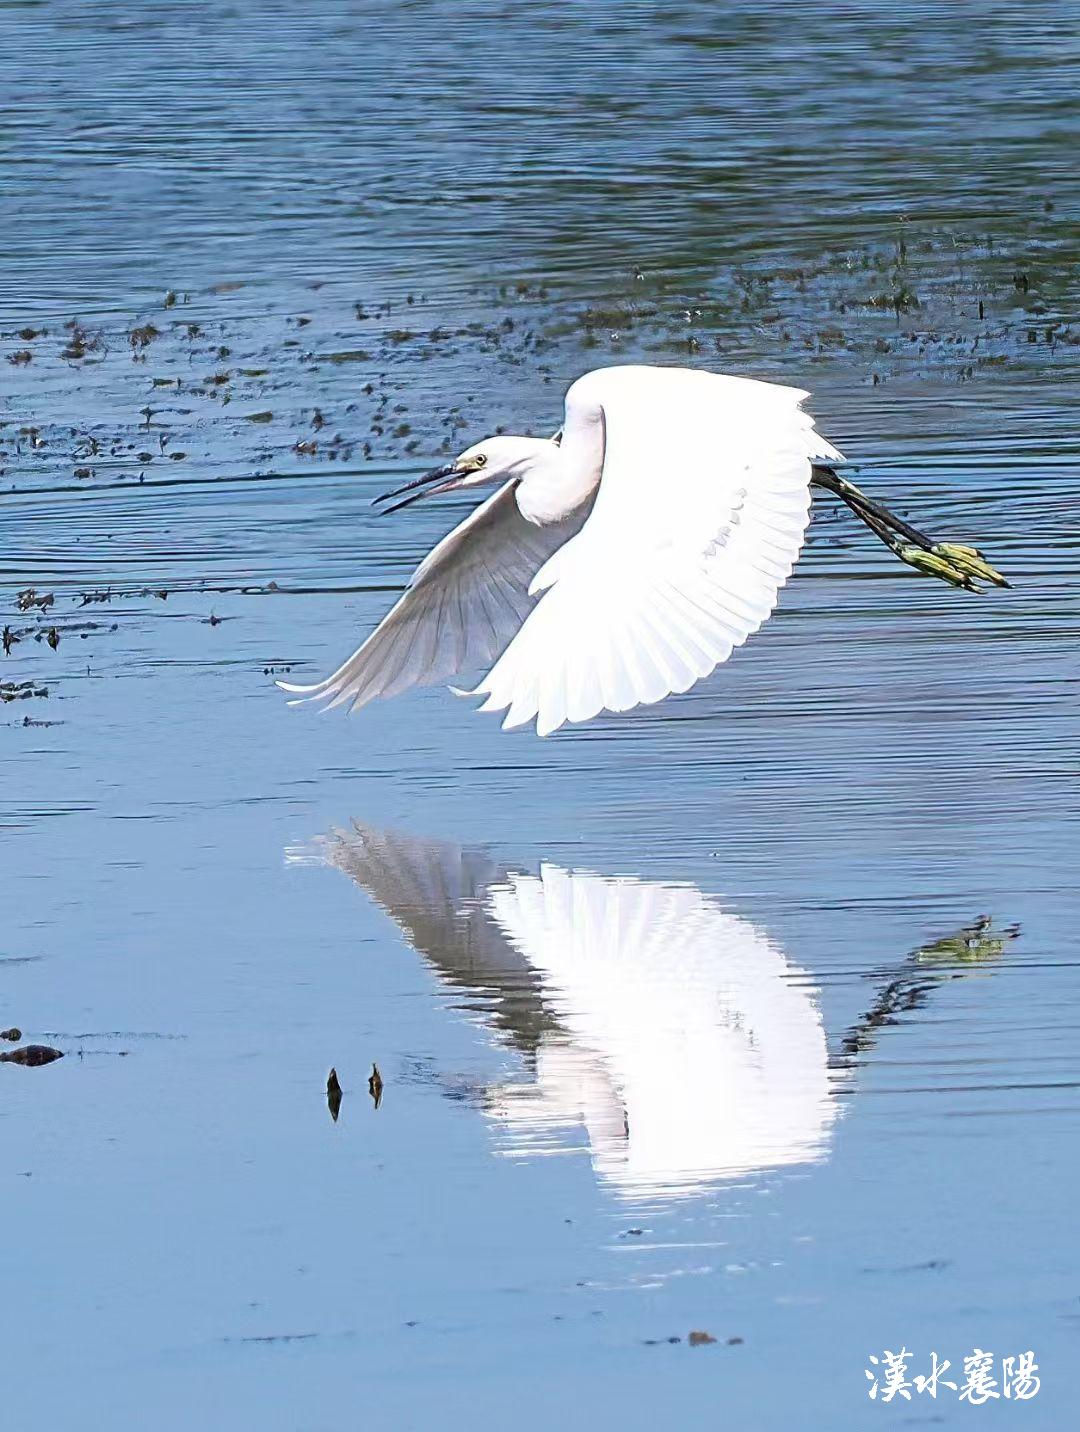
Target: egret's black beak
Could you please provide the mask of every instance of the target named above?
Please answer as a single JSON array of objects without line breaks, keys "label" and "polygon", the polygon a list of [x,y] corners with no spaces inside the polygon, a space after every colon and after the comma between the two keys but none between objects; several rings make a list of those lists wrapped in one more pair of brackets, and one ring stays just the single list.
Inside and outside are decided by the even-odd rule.
[{"label": "egret's black beak", "polygon": [[[450,463],[432,471],[374,499],[372,505],[398,497],[411,491],[413,495],[382,509],[382,515],[398,510],[423,498],[453,489],[464,474],[459,471],[455,463]],[[435,487],[431,484],[442,484]]]}]

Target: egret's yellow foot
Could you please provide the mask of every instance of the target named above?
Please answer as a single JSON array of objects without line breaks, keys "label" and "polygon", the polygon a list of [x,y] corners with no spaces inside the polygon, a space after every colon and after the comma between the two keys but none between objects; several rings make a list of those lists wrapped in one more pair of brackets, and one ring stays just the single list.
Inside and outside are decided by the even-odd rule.
[{"label": "egret's yellow foot", "polygon": [[1010,587],[1008,581],[986,561],[978,549],[970,546],[949,542],[940,542],[935,544],[931,550],[934,555],[942,558],[971,577],[986,581],[1000,587]]}]

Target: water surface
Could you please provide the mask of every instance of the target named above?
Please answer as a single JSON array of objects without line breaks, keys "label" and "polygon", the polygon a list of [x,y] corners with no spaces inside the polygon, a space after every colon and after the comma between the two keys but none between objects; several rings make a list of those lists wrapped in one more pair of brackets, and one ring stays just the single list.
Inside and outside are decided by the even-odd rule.
[{"label": "water surface", "polygon": [[[0,188],[6,243],[0,294],[0,622],[11,634],[0,720],[0,1022],[65,1053],[61,1062],[0,1070],[7,1261],[3,1322],[8,1416],[169,1428],[202,1424],[304,1429],[567,1425],[864,1428],[871,1419],[1064,1423],[1080,1290],[1072,1257],[1077,1134],[1076,645],[1078,618],[1076,15],[1066,4],[913,5],[479,4],[61,4],[1,4]],[[916,578],[824,504],[776,618],[726,666],[687,696],[538,742],[429,690],[347,719],[287,710],[273,678],[324,675],[384,613],[420,556],[464,509],[451,501],[378,521],[370,497],[491,430],[554,431],[566,382],[590,366],[639,359],[720,367],[808,386],[821,429],[860,463],[863,481],[933,533],[978,540],[1015,586],[977,599]],[[1029,1405],[867,1401],[868,1356],[906,1345],[914,1359],[1036,1351],[1044,1387]],[[333,1120],[324,1090],[332,1066],[345,1092]]]}]

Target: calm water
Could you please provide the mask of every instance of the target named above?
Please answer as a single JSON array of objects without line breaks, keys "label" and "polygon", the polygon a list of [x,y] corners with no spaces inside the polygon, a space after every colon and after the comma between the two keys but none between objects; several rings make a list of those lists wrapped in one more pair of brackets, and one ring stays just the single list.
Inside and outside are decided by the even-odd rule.
[{"label": "calm water", "polygon": [[[0,618],[12,641],[0,664],[0,1022],[67,1056],[45,1067],[0,1069],[0,1185],[7,1238],[2,1325],[6,1417],[119,1428],[691,1427],[862,1429],[880,1422],[1066,1426],[1080,1306],[1074,1235],[1080,1098],[1077,850],[1080,195],[1075,166],[1080,29],[1072,4],[507,4],[1,3]],[[978,599],[914,578],[825,504],[777,617],[726,667],[688,696],[548,739],[508,733],[436,689],[346,719],[287,710],[273,676],[324,674],[384,612],[420,556],[463,510],[433,503],[380,523],[369,498],[493,428],[553,431],[566,382],[590,366],[643,358],[780,377],[812,388],[820,428],[861,464],[862,480],[935,534],[976,537],[1016,586]],[[883,1406],[867,1399],[869,1357],[904,1345],[915,1374],[939,1358],[1035,1351],[1044,1385],[1022,1411],[1004,1399],[972,1410],[948,1389]],[[345,1090],[334,1120],[324,1090],[333,1065]]]}]

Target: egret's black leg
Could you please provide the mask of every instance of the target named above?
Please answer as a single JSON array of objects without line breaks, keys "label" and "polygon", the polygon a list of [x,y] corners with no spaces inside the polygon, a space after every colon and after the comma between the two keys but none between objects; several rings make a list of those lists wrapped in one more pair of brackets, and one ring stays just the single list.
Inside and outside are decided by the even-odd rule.
[{"label": "egret's black leg", "polygon": [[812,472],[812,484],[836,494],[870,528],[881,541],[903,561],[917,570],[968,590],[977,590],[976,578],[1007,588],[1008,582],[986,562],[974,547],[948,542],[937,542],[871,499],[847,479],[842,477],[831,468],[814,465]]},{"label": "egret's black leg", "polygon": [[815,466],[813,470],[812,484],[830,491],[838,496],[865,521],[871,516],[887,530],[903,536],[926,551],[932,550],[934,543],[930,538],[868,497],[852,483],[830,468]]}]

